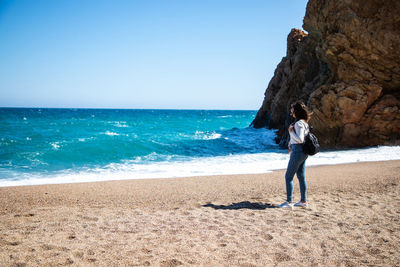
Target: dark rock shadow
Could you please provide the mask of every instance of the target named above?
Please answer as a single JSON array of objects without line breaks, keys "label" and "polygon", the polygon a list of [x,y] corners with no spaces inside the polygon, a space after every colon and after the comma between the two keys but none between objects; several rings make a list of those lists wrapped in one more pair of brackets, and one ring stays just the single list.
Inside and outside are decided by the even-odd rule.
[{"label": "dark rock shadow", "polygon": [[261,210],[269,208],[275,208],[277,207],[273,205],[268,203],[261,203],[257,202],[241,201],[243,202],[233,203],[229,205],[215,205],[211,203],[209,203],[201,206],[204,207],[210,207],[214,209],[225,209],[229,210],[248,209]]}]

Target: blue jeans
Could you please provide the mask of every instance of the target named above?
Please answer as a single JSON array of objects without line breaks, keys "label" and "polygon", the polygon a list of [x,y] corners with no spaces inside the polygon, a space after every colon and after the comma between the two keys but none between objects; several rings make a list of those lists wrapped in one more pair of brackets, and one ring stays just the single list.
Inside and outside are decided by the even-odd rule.
[{"label": "blue jeans", "polygon": [[308,155],[303,152],[303,146],[300,144],[293,144],[289,147],[291,147],[291,153],[290,158],[286,172],[285,177],[286,184],[287,200],[288,202],[292,202],[293,188],[293,177],[296,172],[300,185],[301,201],[306,202],[307,184],[305,178],[305,162],[308,157]]}]

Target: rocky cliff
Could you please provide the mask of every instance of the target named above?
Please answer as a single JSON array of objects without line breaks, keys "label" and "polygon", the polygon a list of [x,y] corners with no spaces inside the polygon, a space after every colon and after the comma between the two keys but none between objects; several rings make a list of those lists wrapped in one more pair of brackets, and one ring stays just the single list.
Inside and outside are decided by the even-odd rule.
[{"label": "rocky cliff", "polygon": [[400,144],[400,0],[309,0],[307,7],[303,27],[308,33],[295,29],[289,33],[287,43],[287,54],[278,65],[265,93],[265,99],[252,124],[256,128],[266,127],[278,130],[278,140],[282,146],[286,146],[288,139],[287,129],[290,122],[289,105],[297,99],[302,99],[313,113],[310,123],[321,142],[323,148],[359,147],[384,144]]}]

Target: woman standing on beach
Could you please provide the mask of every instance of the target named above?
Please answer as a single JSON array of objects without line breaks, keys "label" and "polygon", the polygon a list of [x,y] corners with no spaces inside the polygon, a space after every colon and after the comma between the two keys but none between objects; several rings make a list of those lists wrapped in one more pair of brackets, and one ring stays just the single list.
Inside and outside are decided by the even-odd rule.
[{"label": "woman standing on beach", "polygon": [[[309,132],[308,122],[311,114],[303,102],[298,101],[291,105],[291,116],[295,119],[295,123],[291,124],[288,129],[290,136],[289,146],[290,158],[285,176],[287,197],[286,201],[278,206],[280,208],[291,208],[294,206],[303,207],[307,207],[306,197],[307,189],[307,185],[305,177],[305,162],[308,156],[308,155],[303,152],[303,144],[306,136]],[[297,174],[300,186],[301,200],[293,205],[292,203],[293,187],[293,180],[294,174]]]}]

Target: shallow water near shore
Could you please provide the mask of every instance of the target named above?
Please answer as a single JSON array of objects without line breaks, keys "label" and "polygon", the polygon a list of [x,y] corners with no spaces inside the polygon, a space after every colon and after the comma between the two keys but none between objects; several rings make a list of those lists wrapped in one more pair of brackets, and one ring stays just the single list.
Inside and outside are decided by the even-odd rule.
[{"label": "shallow water near shore", "polygon": [[[101,109],[43,109],[1,108],[0,116],[0,186],[64,183],[130,179],[182,177],[225,174],[262,173],[286,167],[289,155],[286,150],[280,148],[274,143],[275,131],[248,127],[257,111],[189,110],[135,110]],[[341,151],[332,151],[322,152],[308,159],[307,166],[370,161],[391,160],[400,159],[400,146],[393,147],[378,147]]]}]

